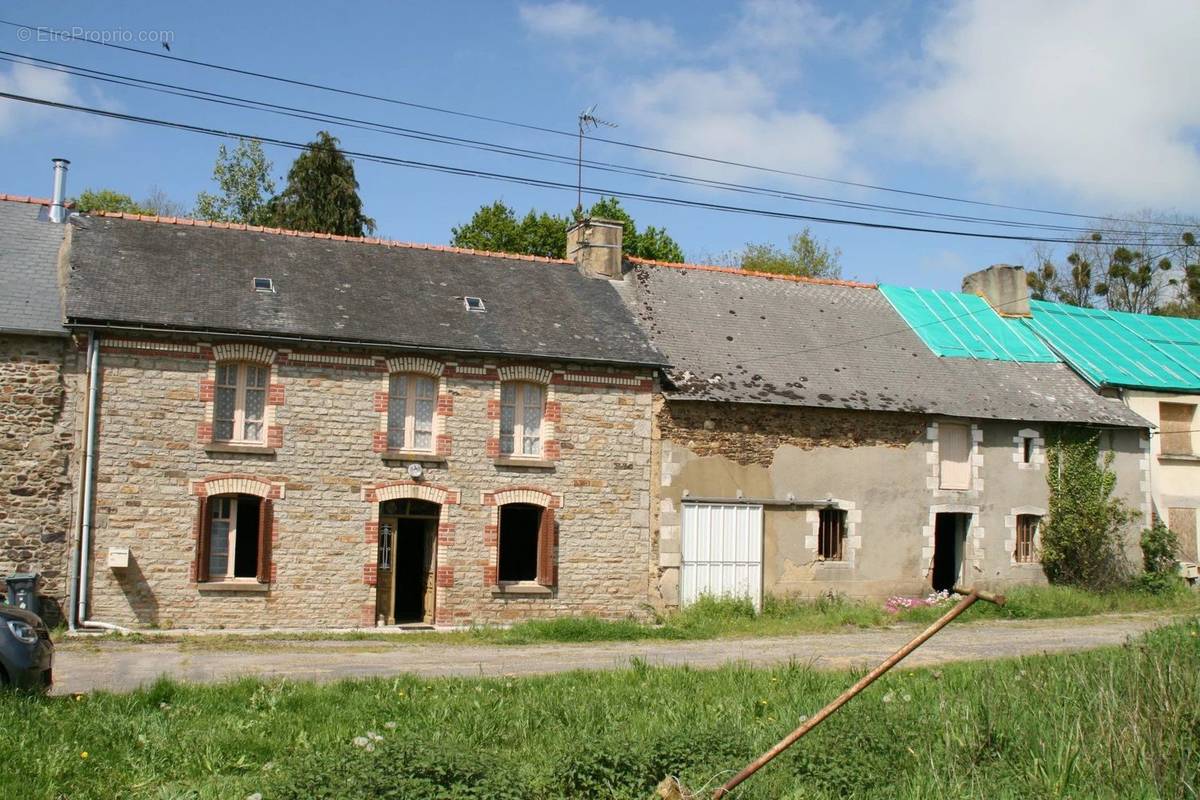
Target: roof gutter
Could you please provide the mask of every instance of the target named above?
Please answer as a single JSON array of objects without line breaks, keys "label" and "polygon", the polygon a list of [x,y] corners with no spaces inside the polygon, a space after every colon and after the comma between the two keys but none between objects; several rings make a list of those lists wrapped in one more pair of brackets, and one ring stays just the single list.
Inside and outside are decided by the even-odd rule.
[{"label": "roof gutter", "polygon": [[436,353],[464,353],[472,355],[513,357],[595,364],[634,366],[664,370],[668,365],[663,361],[634,361],[530,352],[485,350],[466,347],[435,347],[424,345],[391,343],[368,340],[313,337],[299,335],[257,334],[226,331],[208,328],[185,328],[140,324],[132,325],[87,321],[71,318],[66,322],[66,327],[72,330],[83,331],[104,330],[149,333],[161,333],[194,336],[201,335],[262,341],[359,347],[367,348]]},{"label": "roof gutter", "polygon": [[813,507],[832,508],[837,507],[837,500],[832,498],[820,499],[796,499],[790,496],[785,499],[772,498],[722,497],[708,497],[687,495],[681,498],[681,502],[685,504],[714,504],[776,506],[789,507]]}]

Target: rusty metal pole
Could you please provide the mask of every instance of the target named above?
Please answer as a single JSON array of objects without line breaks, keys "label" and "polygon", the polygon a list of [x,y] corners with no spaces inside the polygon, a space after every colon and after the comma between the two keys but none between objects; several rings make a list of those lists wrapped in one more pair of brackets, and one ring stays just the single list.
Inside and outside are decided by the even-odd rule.
[{"label": "rusty metal pole", "polygon": [[735,788],[813,729],[965,611],[979,599],[1003,606],[1006,600],[1003,596],[973,589],[969,590],[955,587],[953,592],[964,596],[956,605],[919,635],[879,665],[812,717],[785,737],[714,792],[713,800],[724,797]]}]

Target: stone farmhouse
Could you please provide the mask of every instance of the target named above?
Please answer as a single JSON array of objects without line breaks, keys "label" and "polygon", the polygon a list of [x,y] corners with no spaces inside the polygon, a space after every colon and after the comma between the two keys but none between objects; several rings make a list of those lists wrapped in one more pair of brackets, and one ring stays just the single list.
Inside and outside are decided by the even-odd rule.
[{"label": "stone farmhouse", "polygon": [[[703,593],[822,595],[833,592],[862,596],[910,595],[962,585],[998,586],[1045,581],[1038,558],[1040,524],[1048,509],[1044,436],[1052,424],[1098,429],[1113,455],[1119,496],[1149,519],[1147,423],[1118,400],[1099,395],[1062,362],[937,357],[877,286],[843,281],[821,281],[706,267],[635,262],[625,276],[625,296],[669,364],[657,405],[655,437],[661,453],[655,478],[657,549],[662,601],[686,603]],[[959,322],[994,314],[982,299],[977,306]],[[1136,536],[1130,536],[1130,554],[1137,555]]]},{"label": "stone farmhouse", "polygon": [[[991,336],[993,311],[981,297],[948,293],[979,305],[921,325],[907,317],[903,291],[854,282],[810,280],[622,258],[620,224],[588,219],[569,230],[567,261],[174,219],[112,214],[66,216],[60,204],[6,197],[0,205],[0,570],[41,573],[43,604],[77,627],[239,628],[489,624],[564,615],[640,618],[709,593],[879,596],[922,593],[961,582],[997,586],[1045,580],[1038,562],[1039,525],[1048,508],[1044,438],[1054,424],[1101,430],[1124,499],[1148,520],[1151,510],[1149,424],[1119,399],[1098,391],[1058,358],[953,357],[937,353],[938,329],[968,319],[980,340]],[[1012,335],[1033,353],[1038,338]]]}]

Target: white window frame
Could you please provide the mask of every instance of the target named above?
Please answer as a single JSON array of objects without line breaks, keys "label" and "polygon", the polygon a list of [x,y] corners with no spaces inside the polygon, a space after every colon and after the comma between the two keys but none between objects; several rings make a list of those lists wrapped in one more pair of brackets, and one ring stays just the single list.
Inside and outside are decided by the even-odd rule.
[{"label": "white window frame", "polygon": [[[257,580],[257,576],[243,576],[239,577],[235,575],[236,554],[238,535],[237,523],[238,515],[238,495],[220,495],[209,499],[209,518],[207,522],[208,550],[208,582]],[[226,549],[227,563],[225,573],[218,576],[213,570],[213,526],[218,521],[228,522]],[[229,503],[226,515],[217,516],[223,503]]]},{"label": "white window frame", "polygon": [[[270,368],[264,365],[245,362],[223,362],[217,364],[213,409],[213,437],[215,441],[243,444],[262,444],[266,438],[266,429],[267,399],[270,381]],[[217,399],[222,389],[231,389],[235,392],[234,415],[232,421],[232,437],[225,438],[218,435],[219,422],[230,421],[218,417],[220,404]],[[263,399],[261,416],[257,419],[248,419],[246,415],[246,401],[247,391],[251,388],[262,391]],[[262,387],[249,387],[247,378],[250,369],[262,370],[263,382]],[[259,425],[259,437],[251,439],[245,436],[246,423],[255,423]],[[232,368],[234,372],[234,384],[221,383],[222,371]]]},{"label": "white window frame", "polygon": [[[387,433],[389,449],[416,452],[434,452],[436,445],[436,428],[438,385],[437,378],[417,373],[393,373],[389,376],[388,391],[388,424]],[[394,431],[391,424],[391,408],[396,399],[395,385],[398,379],[405,379],[403,425],[403,440],[397,445],[393,443]],[[416,442],[417,403],[422,399],[427,399],[430,403],[429,430],[429,445],[425,447],[417,447]],[[414,382],[429,381],[430,393],[429,398],[420,398]]]},{"label": "white window frame", "polygon": [[[542,384],[526,381],[505,381],[501,386],[500,454],[505,457],[520,458],[540,458],[544,452],[545,430],[545,409],[547,397],[546,387]],[[536,444],[527,450],[526,431],[531,421],[527,415],[531,405],[527,394],[531,391],[537,391],[539,400],[537,407],[537,435]],[[506,408],[513,408],[513,424],[512,431],[506,435],[504,420]],[[512,403],[506,401],[506,391],[512,387],[516,395]],[[506,436],[510,442],[506,449]]]}]

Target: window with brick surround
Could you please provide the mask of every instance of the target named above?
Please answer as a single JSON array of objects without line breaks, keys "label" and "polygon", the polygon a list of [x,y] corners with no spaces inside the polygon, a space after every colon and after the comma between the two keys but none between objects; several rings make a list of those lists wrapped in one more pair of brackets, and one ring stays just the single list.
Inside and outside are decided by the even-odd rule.
[{"label": "window with brick surround", "polygon": [[260,583],[270,583],[270,559],[273,512],[271,500],[252,495],[238,494],[201,498],[199,511],[200,527],[197,536],[195,573],[198,583],[243,580],[255,580]]},{"label": "window with brick surround", "polygon": [[500,428],[500,454],[506,456],[517,456],[538,457],[542,456],[542,422],[545,402],[545,389],[541,385],[525,382],[509,381],[501,385]]},{"label": "window with brick surround", "polygon": [[217,364],[214,404],[213,437],[215,441],[255,444],[261,444],[265,439],[264,417],[267,395],[269,367],[239,362],[225,362]]},{"label": "window with brick surround", "polygon": [[1192,443],[1194,425],[1195,408],[1194,404],[1159,402],[1160,432],[1161,437],[1160,448],[1161,453],[1167,455],[1195,455]]},{"label": "window with brick surround", "polygon": [[554,586],[557,581],[557,567],[555,559],[556,531],[554,509],[524,503],[511,503],[499,507],[498,567],[497,576],[500,583],[536,582],[545,586]]},{"label": "window with brick surround", "polygon": [[1037,562],[1036,545],[1036,537],[1041,518],[1037,515],[1031,514],[1019,514],[1016,520],[1016,545],[1014,555],[1014,560],[1019,563],[1033,563]]},{"label": "window with brick surround", "polygon": [[840,561],[844,559],[844,548],[846,532],[846,512],[840,509],[828,508],[819,510],[818,557],[823,560],[830,561]]},{"label": "window with brick surround", "polygon": [[434,417],[436,405],[436,379],[423,375],[399,373],[391,375],[389,383],[388,408],[388,450],[430,451],[434,450]]}]

